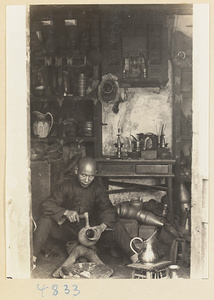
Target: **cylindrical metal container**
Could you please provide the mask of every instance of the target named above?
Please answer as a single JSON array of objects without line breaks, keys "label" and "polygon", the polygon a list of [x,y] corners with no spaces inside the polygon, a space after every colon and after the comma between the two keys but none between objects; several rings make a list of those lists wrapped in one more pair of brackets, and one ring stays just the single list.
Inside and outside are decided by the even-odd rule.
[{"label": "cylindrical metal container", "polygon": [[84,73],[81,73],[78,78],[77,85],[77,92],[78,96],[83,97],[85,96],[87,87],[87,79]]},{"label": "cylindrical metal container", "polygon": [[93,136],[93,122],[91,121],[86,121],[79,124],[79,135],[82,136]]}]

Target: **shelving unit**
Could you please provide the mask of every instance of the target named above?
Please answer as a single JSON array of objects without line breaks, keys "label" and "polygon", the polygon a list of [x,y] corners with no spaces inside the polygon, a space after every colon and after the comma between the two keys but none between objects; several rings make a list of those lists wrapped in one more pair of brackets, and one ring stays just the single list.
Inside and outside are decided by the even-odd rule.
[{"label": "shelving unit", "polygon": [[[74,172],[69,168],[75,158],[84,154],[96,157],[100,155],[101,147],[101,140],[98,136],[101,130],[101,104],[93,98],[93,83],[100,79],[99,65],[94,66],[87,57],[88,51],[95,46],[99,49],[99,11],[96,5],[86,7],[82,12],[82,6],[74,5],[66,6],[52,5],[42,6],[31,6],[30,11],[30,79],[31,145],[32,209],[35,220],[39,219],[39,205],[51,192],[54,186],[65,178]],[[37,119],[33,111],[37,111],[44,115],[48,112],[53,116],[53,125],[46,138],[38,138],[37,131],[32,128]],[[92,93],[86,92],[87,87]],[[90,30],[90,40],[87,39]],[[47,128],[41,123],[41,128]],[[47,121],[51,120],[49,115]],[[69,27],[65,23],[70,23]]]},{"label": "shelving unit", "polygon": [[158,87],[165,86],[168,81],[168,54],[167,50],[168,40],[168,36],[166,22],[166,12],[162,11],[139,11],[137,5],[127,5],[127,10],[121,10],[120,6],[116,5],[112,11],[110,4],[102,8],[102,20],[101,27],[102,33],[101,37],[102,41],[102,74],[112,73],[113,75],[117,76],[121,87]]},{"label": "shelving unit", "polygon": [[[51,96],[50,100],[46,101],[47,105],[45,109],[41,110],[43,114],[51,110],[51,112],[54,116],[54,125],[52,130],[47,138],[38,138],[32,133],[31,141],[34,142],[53,143],[57,141],[63,142],[63,144],[72,143],[85,143],[86,147],[89,146],[93,148],[93,154],[90,149],[90,155],[97,157],[101,148],[99,144],[99,140],[97,136],[98,132],[98,127],[101,126],[100,115],[101,107],[100,103],[94,104],[93,100],[88,100],[73,97],[69,96],[65,96],[61,106],[57,103],[56,96]],[[71,134],[72,135],[66,134],[66,132],[63,123],[66,119],[74,120],[77,125],[77,131],[75,135]],[[78,131],[78,124],[82,122],[90,122],[92,127],[91,131],[80,134]],[[32,103],[41,103],[40,97],[36,97],[36,102],[33,98]],[[54,105],[57,108],[54,111]]]},{"label": "shelving unit", "polygon": [[[100,144],[101,140],[96,136],[100,132],[99,125],[101,128],[101,106],[86,90],[95,81],[99,79],[100,73],[98,65],[94,66],[87,57],[88,51],[95,46],[99,48],[99,11],[96,5],[88,7],[83,13],[81,6],[49,6],[39,6],[31,7],[30,29],[31,29],[30,41],[31,49],[31,108],[31,143],[46,143],[50,145],[59,142],[64,146],[69,144],[84,145],[86,149],[86,154],[97,157],[101,148]],[[38,111],[45,115],[48,111],[52,114],[54,122],[51,130],[46,138],[37,138],[33,130],[33,123],[35,119],[33,115],[33,111]],[[77,123],[77,128],[70,131],[66,131],[65,125],[66,119]],[[44,92],[36,90],[35,87],[40,85],[45,86]],[[78,81],[81,74],[84,74],[84,81],[78,86]],[[90,31],[90,40],[86,39]],[[91,26],[86,26],[89,22]]]}]

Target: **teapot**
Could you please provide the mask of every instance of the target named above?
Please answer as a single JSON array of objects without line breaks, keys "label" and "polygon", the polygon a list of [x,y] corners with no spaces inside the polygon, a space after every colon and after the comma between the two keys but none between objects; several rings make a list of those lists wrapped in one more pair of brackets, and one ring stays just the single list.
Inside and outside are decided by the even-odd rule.
[{"label": "teapot", "polygon": [[[33,129],[34,135],[39,137],[40,138],[46,138],[49,134],[53,125],[53,117],[51,113],[49,112],[48,112],[45,114],[42,113],[38,111],[34,111],[33,113],[36,117],[37,119],[33,124]],[[47,120],[47,116],[50,116],[50,121]]]},{"label": "teapot", "polygon": [[[151,264],[155,263],[159,260],[159,256],[156,250],[154,249],[153,244],[157,230],[148,238],[149,239],[142,241],[144,240],[139,237],[137,237],[133,238],[130,242],[130,247],[135,254],[138,254],[138,256],[139,259],[142,264]],[[140,240],[142,243],[141,247],[142,247],[141,251],[138,253],[137,252],[134,248],[133,250],[132,244],[134,240]]]},{"label": "teapot", "polygon": [[86,212],[82,215],[80,215],[81,218],[84,217],[86,221],[86,226],[79,231],[78,235],[78,239],[80,243],[81,244],[86,247],[89,247],[94,246],[100,237],[101,236],[101,232],[98,231],[95,227],[91,227],[89,224],[89,217],[88,212]]}]

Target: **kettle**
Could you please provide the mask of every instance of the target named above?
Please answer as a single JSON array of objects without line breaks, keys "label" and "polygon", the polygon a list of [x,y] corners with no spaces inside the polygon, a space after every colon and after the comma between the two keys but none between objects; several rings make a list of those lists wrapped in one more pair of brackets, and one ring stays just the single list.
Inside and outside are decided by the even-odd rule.
[{"label": "kettle", "polygon": [[[48,112],[45,114],[42,113],[38,111],[34,111],[33,113],[36,117],[37,119],[33,124],[33,131],[34,135],[40,138],[46,138],[49,134],[53,125],[53,117],[51,113],[49,112]],[[47,116],[50,116],[50,121],[47,120]]]},{"label": "kettle", "polygon": [[[151,264],[155,263],[159,260],[159,256],[156,250],[154,249],[153,244],[157,230],[148,238],[149,239],[143,241],[140,237],[136,237],[131,240],[130,243],[130,247],[135,254],[138,254],[138,257],[141,263],[144,264]],[[134,240],[140,240],[142,243],[141,247],[142,247],[141,251],[138,253],[133,249],[132,244]]]},{"label": "kettle", "polygon": [[80,243],[81,244],[86,247],[89,247],[94,246],[100,237],[101,236],[101,232],[100,232],[94,227],[90,227],[89,222],[89,217],[88,212],[86,212],[82,215],[80,215],[80,217],[84,217],[86,221],[86,226],[79,231],[78,235],[78,239]]}]

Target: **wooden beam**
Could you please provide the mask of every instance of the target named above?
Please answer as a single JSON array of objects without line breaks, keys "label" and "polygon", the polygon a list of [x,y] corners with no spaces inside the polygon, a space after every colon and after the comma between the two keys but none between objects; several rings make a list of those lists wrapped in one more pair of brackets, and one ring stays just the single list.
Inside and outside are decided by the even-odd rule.
[{"label": "wooden beam", "polygon": [[113,181],[109,180],[109,185],[122,187],[126,187],[126,188],[128,187],[144,189],[155,189],[160,190],[167,191],[168,188],[166,186],[156,185],[149,185],[134,183],[135,184],[131,183],[127,183],[118,181]]},{"label": "wooden beam", "polygon": [[107,194],[113,194],[124,193],[136,191],[140,191],[142,190],[139,186],[138,188],[136,187],[131,187],[129,188],[119,189],[111,190],[107,190]]}]

